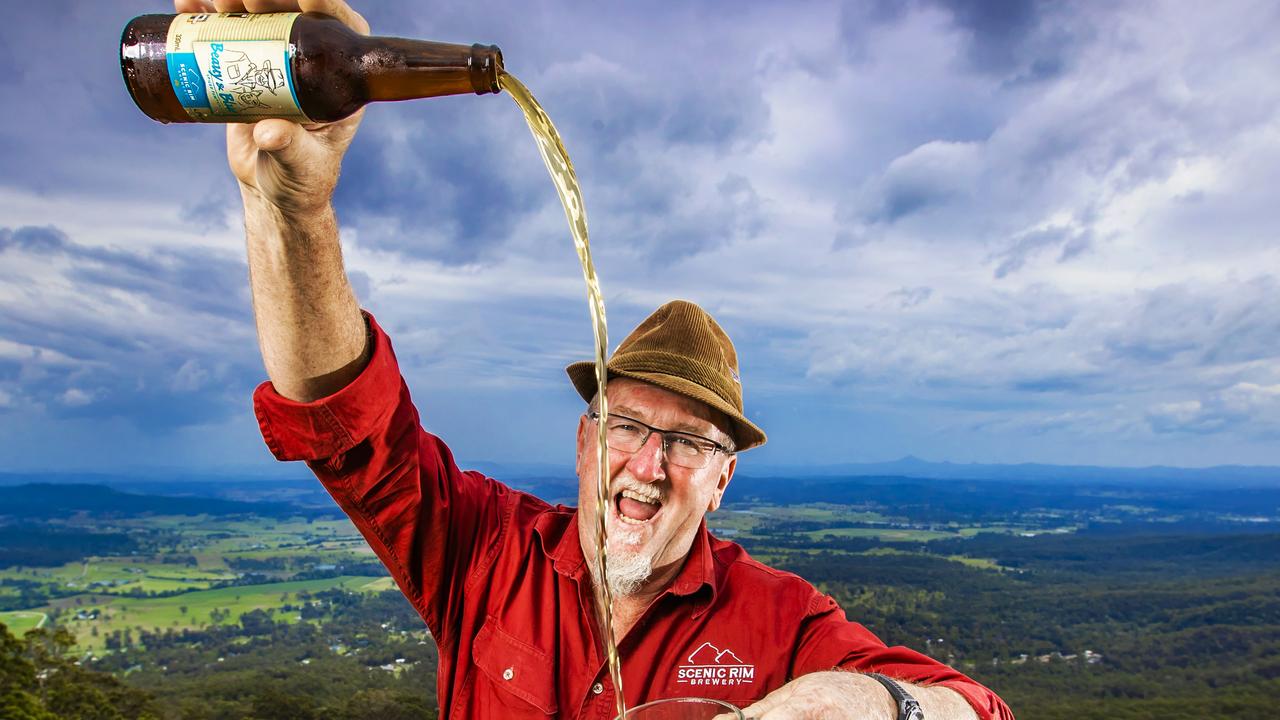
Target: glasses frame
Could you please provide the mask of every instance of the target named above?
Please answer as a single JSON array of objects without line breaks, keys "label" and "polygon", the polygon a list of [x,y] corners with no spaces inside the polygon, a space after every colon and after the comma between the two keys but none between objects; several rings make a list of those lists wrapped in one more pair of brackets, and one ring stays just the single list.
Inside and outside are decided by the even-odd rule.
[{"label": "glasses frame", "polygon": [[[698,467],[685,469],[702,469],[710,465],[710,459],[717,451],[726,455],[732,454],[731,450],[720,443],[701,435],[684,431],[661,429],[634,418],[620,414],[609,412],[609,416],[631,422],[648,430],[640,443],[642,449],[654,432],[659,434],[662,440],[662,448],[664,461],[669,461],[669,446],[668,435],[675,435],[693,438],[711,444],[710,452],[706,463]],[[598,411],[592,410],[587,413],[588,417],[595,422],[599,423],[601,416]],[[618,448],[617,452],[628,452]],[[627,453],[634,455],[638,450]],[[679,467],[687,467],[680,465],[673,463]]]}]

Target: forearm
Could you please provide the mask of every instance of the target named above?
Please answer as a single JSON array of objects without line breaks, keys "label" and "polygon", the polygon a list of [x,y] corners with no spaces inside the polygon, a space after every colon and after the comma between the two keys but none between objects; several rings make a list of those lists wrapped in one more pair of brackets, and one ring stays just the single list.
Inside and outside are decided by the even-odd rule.
[{"label": "forearm", "polygon": [[[964,697],[956,691],[941,685],[924,685],[894,680],[918,702],[926,720],[978,720],[977,714]],[[832,671],[831,675],[843,677],[844,699],[855,707],[867,707],[867,717],[894,720],[898,717],[897,703],[887,689],[879,681],[867,674],[842,671]]]},{"label": "forearm", "polygon": [[[755,720],[813,720],[835,717],[849,717],[861,720],[898,720],[898,706],[890,692],[876,679],[865,673],[840,670],[813,672],[799,677],[774,691],[758,702],[744,709],[744,715]],[[978,715],[961,694],[942,685],[917,685],[898,681],[901,686],[916,699],[927,720],[977,720]]]},{"label": "forearm", "polygon": [[266,370],[277,392],[288,399],[306,402],[332,394],[355,378],[368,360],[366,328],[343,264],[336,216],[328,203],[319,211],[290,215],[267,202],[251,189],[241,191],[245,207],[246,239],[252,296],[260,347]]},{"label": "forearm", "polygon": [[927,720],[977,720],[978,716],[973,708],[961,694],[950,688],[940,685],[928,686],[900,683],[919,703]]}]

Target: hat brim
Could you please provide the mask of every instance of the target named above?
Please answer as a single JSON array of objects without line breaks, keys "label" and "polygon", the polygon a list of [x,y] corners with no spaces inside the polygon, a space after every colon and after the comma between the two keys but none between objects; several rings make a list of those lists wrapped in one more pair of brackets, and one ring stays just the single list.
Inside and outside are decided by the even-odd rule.
[{"label": "hat brim", "polygon": [[[725,414],[731,423],[736,453],[766,444],[767,435],[739,411],[714,393],[687,379],[663,373],[637,372],[608,367],[608,379],[620,376],[646,382],[701,402]],[[566,367],[566,372],[575,388],[585,401],[589,402],[597,395],[598,386],[595,374],[595,363],[588,361],[572,363]]]}]

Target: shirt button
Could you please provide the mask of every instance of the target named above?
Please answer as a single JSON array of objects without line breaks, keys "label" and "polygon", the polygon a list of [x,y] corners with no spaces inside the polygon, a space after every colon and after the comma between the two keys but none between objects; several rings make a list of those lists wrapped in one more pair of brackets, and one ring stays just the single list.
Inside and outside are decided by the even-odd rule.
[{"label": "shirt button", "polygon": [[603,684],[598,682],[593,685],[592,689],[592,693],[598,695],[602,693],[604,689]]},{"label": "shirt button", "polygon": [[510,681],[514,676],[514,669],[511,667],[507,667],[503,672],[502,676],[504,680]]}]

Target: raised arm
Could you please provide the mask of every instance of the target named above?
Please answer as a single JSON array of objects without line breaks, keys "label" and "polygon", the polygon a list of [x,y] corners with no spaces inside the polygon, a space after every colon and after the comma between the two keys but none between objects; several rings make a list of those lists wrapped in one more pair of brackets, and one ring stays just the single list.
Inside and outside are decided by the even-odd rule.
[{"label": "raised arm", "polygon": [[[336,217],[331,202],[342,160],[362,117],[363,111],[336,123],[305,126],[278,118],[227,126],[228,163],[238,181],[244,205],[247,250],[252,296],[260,347],[266,370],[277,392],[286,398],[305,402],[328,396],[347,385],[365,366],[368,356],[366,328],[343,264]],[[334,16],[357,31],[368,34],[368,23],[341,0],[175,0],[176,12],[316,12]]]}]

